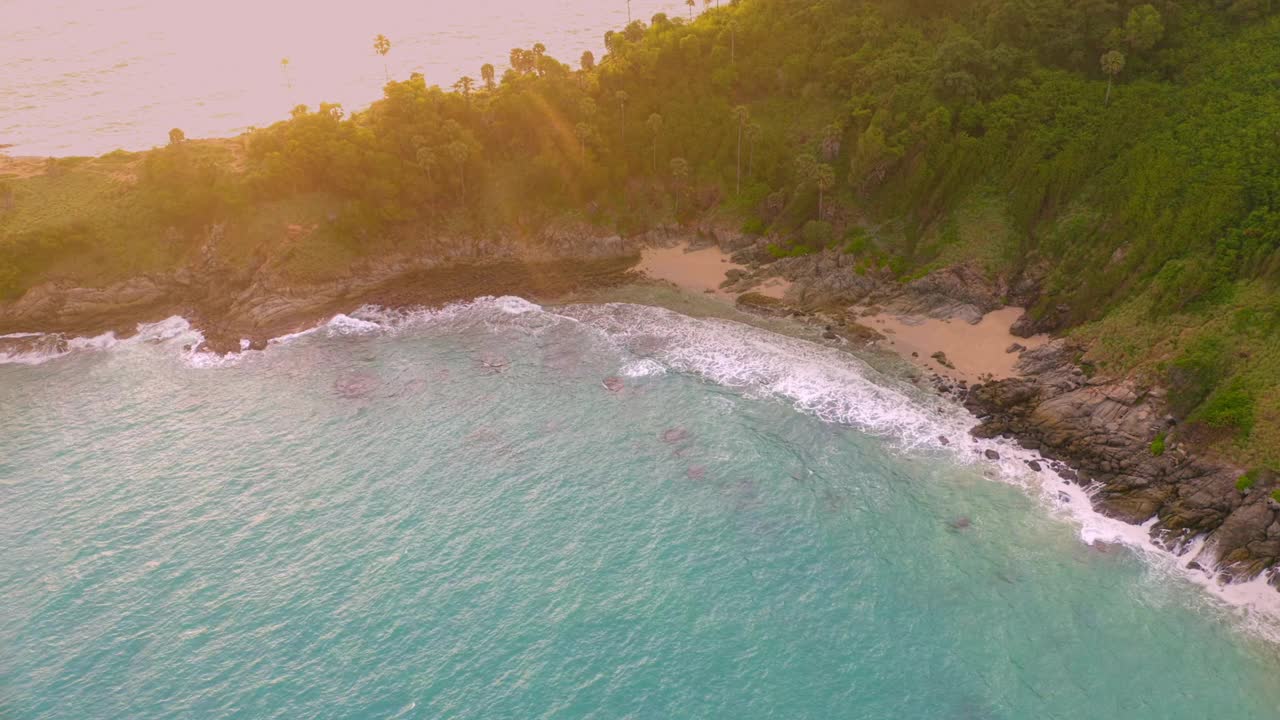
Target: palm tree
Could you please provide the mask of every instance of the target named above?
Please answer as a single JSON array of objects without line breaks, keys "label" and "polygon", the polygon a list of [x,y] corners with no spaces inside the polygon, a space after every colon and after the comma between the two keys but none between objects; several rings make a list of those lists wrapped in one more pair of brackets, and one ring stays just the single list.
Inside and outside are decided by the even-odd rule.
[{"label": "palm tree", "polygon": [[539,75],[543,75],[543,60],[546,49],[546,47],[543,43],[539,42],[532,45],[533,61],[533,68]]},{"label": "palm tree", "polygon": [[686,0],[686,4],[688,7],[689,19],[692,20],[692,12],[696,5],[696,0]]},{"label": "palm tree", "polygon": [[416,159],[418,167],[423,170],[427,177],[428,182],[432,182],[432,170],[437,163],[437,159],[435,151],[425,146],[420,146],[416,153]]},{"label": "palm tree", "polygon": [[704,7],[704,11],[708,11],[710,8],[712,4],[713,0],[703,0]]},{"label": "palm tree", "polygon": [[817,164],[813,169],[813,179],[819,192],[818,211],[818,218],[820,221],[823,217],[823,204],[824,194],[833,188],[835,183],[835,174],[833,168],[827,164]]},{"label": "palm tree", "polygon": [[658,138],[663,126],[663,121],[662,116],[656,113],[652,113],[645,122],[652,135],[653,141],[652,145],[653,171],[656,175],[656,166],[657,144]]},{"label": "palm tree", "polygon": [[376,53],[383,58],[384,66],[384,74],[388,83],[390,79],[385,58],[391,49],[391,42],[384,34],[379,34],[375,37],[373,46]]},{"label": "palm tree", "polygon": [[453,89],[461,94],[469,101],[469,97],[474,85],[474,80],[468,76],[463,76],[453,85]]},{"label": "palm tree", "polygon": [[685,159],[677,157],[671,159],[670,164],[672,175],[675,181],[674,207],[673,210],[674,214],[678,216],[678,209],[679,199],[689,173],[689,167],[688,163]]},{"label": "palm tree", "polygon": [[801,186],[805,183],[813,179],[815,173],[816,161],[812,154],[802,153],[795,158],[797,186]]},{"label": "palm tree", "polygon": [[630,0],[626,0],[627,13],[627,17],[628,25],[632,22],[631,12],[631,4]]},{"label": "palm tree", "polygon": [[1116,50],[1112,50],[1102,55],[1100,61],[1102,70],[1108,77],[1108,83],[1107,90],[1104,102],[1104,106],[1108,106],[1111,92],[1113,78],[1121,72],[1125,65],[1125,56],[1120,52]]},{"label": "palm tree", "polygon": [[625,119],[625,106],[629,96],[627,92],[623,90],[620,90],[615,93],[615,99],[618,101],[620,109],[620,123],[621,139],[625,144],[625,128],[626,124]]},{"label": "palm tree", "polygon": [[460,185],[460,197],[465,200],[466,194],[466,181],[465,171],[466,163],[470,155],[470,149],[467,144],[459,140],[447,144],[445,151],[449,157],[457,165],[458,169]]},{"label": "palm tree", "polygon": [[496,87],[495,78],[495,70],[493,65],[489,63],[484,63],[481,68],[481,76],[487,90],[492,90]]},{"label": "palm tree", "polygon": [[731,117],[737,122],[738,127],[737,150],[736,177],[736,182],[735,195],[740,195],[741,183],[741,152],[742,140],[745,126],[749,118],[749,111],[746,106],[740,105],[734,108],[731,113]]},{"label": "palm tree", "polygon": [[531,69],[532,60],[530,51],[519,48],[514,48],[510,50],[509,59],[509,66],[519,74],[527,74]]},{"label": "palm tree", "polygon": [[288,58],[284,57],[280,62],[281,70],[285,80],[288,89],[292,89],[292,82],[288,70],[290,62]]},{"label": "palm tree", "polygon": [[583,72],[589,72],[594,69],[595,63],[594,54],[589,50],[585,50],[580,57],[580,66]]},{"label": "palm tree", "polygon": [[757,123],[752,122],[747,125],[746,130],[746,134],[749,150],[748,177],[753,176],[754,145],[762,133],[762,127]]},{"label": "palm tree", "polygon": [[731,55],[730,59],[732,64],[735,60],[736,38],[736,21],[731,19],[729,23],[729,28],[731,36]]},{"label": "palm tree", "polygon": [[575,125],[574,133],[580,143],[580,160],[585,164],[585,144],[587,140],[591,135],[592,129],[590,125],[584,122],[580,122]]},{"label": "palm tree", "polygon": [[823,158],[828,161],[832,161],[838,156],[840,148],[840,139],[843,132],[842,128],[836,123],[831,123],[824,127],[821,146]]}]

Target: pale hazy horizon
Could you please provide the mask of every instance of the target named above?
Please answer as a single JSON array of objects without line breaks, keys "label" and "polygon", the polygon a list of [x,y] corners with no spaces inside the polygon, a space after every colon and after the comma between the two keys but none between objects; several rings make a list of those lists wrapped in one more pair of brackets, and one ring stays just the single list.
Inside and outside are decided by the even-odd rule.
[{"label": "pale hazy horizon", "polygon": [[[360,109],[379,96],[385,80],[383,60],[372,51],[373,37],[382,32],[393,42],[385,64],[392,78],[401,79],[421,71],[429,83],[448,87],[463,74],[478,78],[482,63],[493,63],[501,75],[510,49],[543,42],[552,56],[575,65],[584,49],[601,55],[604,31],[626,25],[626,0],[536,0],[474,0],[462,4],[376,0],[327,8],[313,3],[230,0],[216,4],[175,3],[158,0],[107,0],[97,3],[39,0],[0,0],[0,87],[0,152],[16,155],[98,155],[115,149],[140,150],[165,143],[169,127],[180,127],[191,138],[225,136],[283,119],[297,103],[339,102],[349,109]],[[647,21],[655,12],[685,15],[684,0],[632,0],[631,17]],[[287,79],[281,67],[281,58],[289,58]]]}]

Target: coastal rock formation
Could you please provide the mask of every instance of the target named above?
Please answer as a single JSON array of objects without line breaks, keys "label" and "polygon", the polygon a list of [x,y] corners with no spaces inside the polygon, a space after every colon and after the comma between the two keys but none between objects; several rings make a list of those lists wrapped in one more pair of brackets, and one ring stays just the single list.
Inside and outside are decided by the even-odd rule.
[{"label": "coastal rock formation", "polygon": [[586,226],[561,226],[523,239],[505,235],[467,240],[440,237],[414,243],[414,252],[388,256],[352,265],[324,280],[301,282],[279,269],[287,248],[277,256],[260,258],[251,267],[233,266],[221,259],[218,249],[222,231],[206,231],[203,246],[192,263],[166,275],[140,275],[104,287],[87,288],[56,281],[33,287],[12,303],[0,304],[0,334],[35,332],[91,336],[110,331],[126,337],[140,324],[180,314],[204,332],[207,349],[217,352],[239,351],[242,339],[249,339],[251,347],[262,347],[269,338],[309,327],[331,315],[367,303],[395,306],[435,304],[485,295],[522,294],[536,298],[625,281],[641,246],[673,241],[672,229],[659,228],[631,238],[602,234]]},{"label": "coastal rock formation", "polygon": [[[1188,550],[1193,540],[1203,536],[1208,559],[1198,559],[1202,567],[1217,563],[1225,579],[1246,579],[1273,568],[1280,559],[1280,513],[1268,496],[1277,483],[1273,474],[1265,473],[1244,493],[1235,486],[1241,470],[1220,462],[1187,453],[1172,440],[1177,428],[1171,427],[1159,393],[1146,392],[1128,379],[1088,378],[1072,361],[1080,350],[1066,341],[1060,340],[1024,353],[1019,368],[1027,375],[972,386],[964,404],[982,420],[972,433],[979,437],[1006,437],[1076,469],[1078,484],[1096,487],[1092,503],[1104,514],[1138,525],[1156,517],[1150,531],[1154,541],[1177,554]],[[1158,437],[1173,448],[1153,452],[1153,441]]]}]

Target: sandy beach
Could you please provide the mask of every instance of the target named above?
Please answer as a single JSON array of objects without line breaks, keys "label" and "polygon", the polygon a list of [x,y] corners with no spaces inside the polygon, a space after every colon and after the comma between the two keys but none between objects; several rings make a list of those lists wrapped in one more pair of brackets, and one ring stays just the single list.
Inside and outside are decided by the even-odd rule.
[{"label": "sandy beach", "polygon": [[[859,317],[858,322],[886,335],[877,346],[896,354],[926,370],[958,380],[975,382],[987,377],[999,379],[1017,375],[1015,368],[1019,353],[1007,351],[1016,344],[1028,349],[1044,344],[1048,337],[1018,338],[1008,331],[1024,310],[1019,307],[1007,307],[988,313],[975,326],[960,320],[945,320],[880,311]],[[670,283],[686,291],[705,294],[731,303],[739,294],[720,287],[729,270],[747,268],[731,260],[729,255],[716,246],[689,251],[687,243],[671,247],[644,249],[636,270],[653,279]],[[791,284],[782,278],[770,278],[750,290],[771,297],[781,299]],[[943,353],[949,366],[942,363],[934,354]]]},{"label": "sandy beach", "polygon": [[[642,258],[636,269],[651,278],[668,282],[688,291],[713,295],[732,302],[739,294],[722,289],[720,285],[726,278],[726,273],[733,269],[748,270],[745,266],[733,262],[727,253],[715,246],[690,251],[687,244],[681,244],[673,247],[663,248],[647,248],[642,251]],[[780,278],[771,278],[751,290],[764,295],[780,299],[791,284]]]},{"label": "sandy beach", "polygon": [[[1012,335],[1008,330],[1023,312],[1022,308],[1006,307],[986,314],[978,324],[971,325],[961,320],[940,320],[931,318],[881,313],[861,317],[858,321],[887,336],[879,344],[928,370],[951,378],[973,382],[988,376],[998,379],[1018,375],[1014,368],[1020,353],[1007,351],[1014,343],[1028,349],[1045,344],[1049,338],[1043,334],[1023,339]],[[942,352],[953,367],[944,366],[934,354]]]}]

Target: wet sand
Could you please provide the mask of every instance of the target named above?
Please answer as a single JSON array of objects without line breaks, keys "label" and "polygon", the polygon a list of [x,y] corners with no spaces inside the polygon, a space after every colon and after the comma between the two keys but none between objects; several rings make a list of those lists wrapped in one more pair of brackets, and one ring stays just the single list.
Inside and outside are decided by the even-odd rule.
[{"label": "wet sand", "polygon": [[[732,302],[739,294],[719,288],[729,270],[734,269],[747,270],[745,266],[732,262],[728,254],[715,246],[689,251],[686,243],[671,248],[647,248],[642,251],[641,263],[635,268],[650,278],[668,282],[688,291],[707,294]],[[781,298],[790,285],[788,281],[778,278],[771,278],[751,290],[775,298]]]},{"label": "wet sand", "polygon": [[[1018,375],[1014,367],[1020,354],[1007,352],[1010,345],[1017,343],[1029,349],[1042,345],[1050,339],[1043,334],[1023,339],[1010,334],[1009,329],[1024,311],[1020,307],[1008,307],[988,313],[976,326],[960,320],[946,320],[882,313],[859,318],[859,322],[884,334],[887,338],[879,342],[880,347],[890,350],[929,371],[956,379],[974,382],[986,375],[999,379]],[[947,368],[931,355],[942,351],[954,368]]]}]

